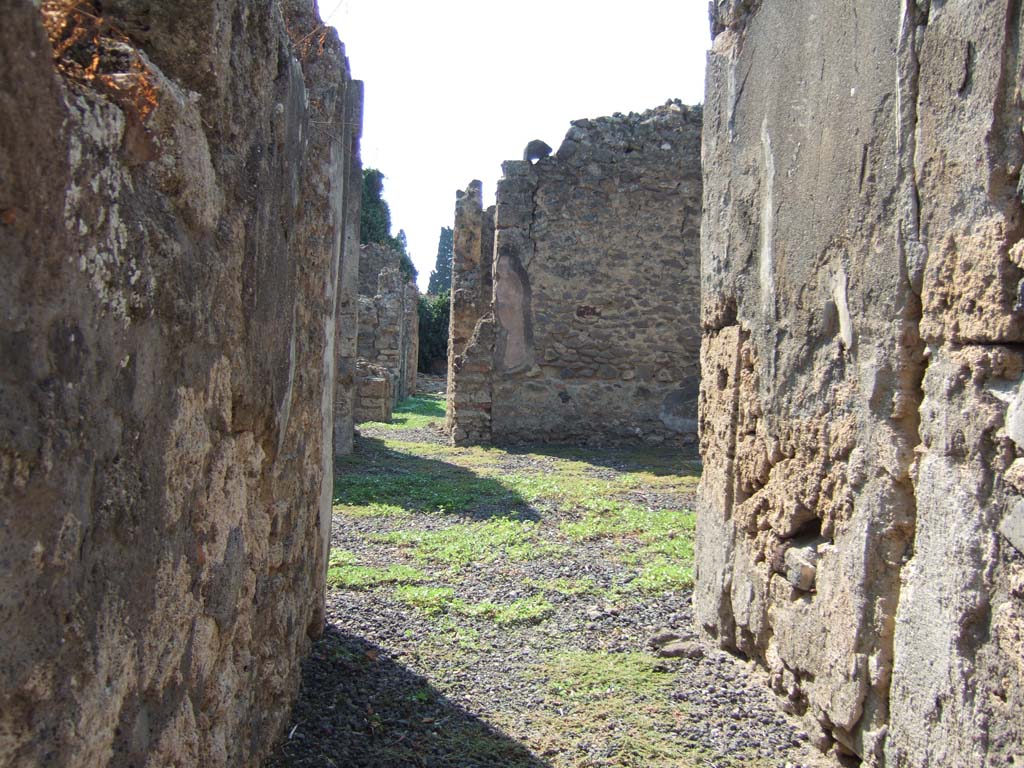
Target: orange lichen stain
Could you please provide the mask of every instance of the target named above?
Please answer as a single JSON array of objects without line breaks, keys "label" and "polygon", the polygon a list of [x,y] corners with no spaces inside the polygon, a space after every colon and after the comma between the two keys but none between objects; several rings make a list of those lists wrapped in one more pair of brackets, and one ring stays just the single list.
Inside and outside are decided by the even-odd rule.
[{"label": "orange lichen stain", "polygon": [[[94,87],[108,97],[124,110],[129,118],[145,123],[159,105],[158,95],[152,74],[128,37],[102,16],[96,3],[89,0],[44,0],[41,6],[41,16],[53,49],[55,67],[66,77]],[[123,54],[126,50],[130,51],[130,63],[125,67],[124,63],[116,60],[118,54]]]}]

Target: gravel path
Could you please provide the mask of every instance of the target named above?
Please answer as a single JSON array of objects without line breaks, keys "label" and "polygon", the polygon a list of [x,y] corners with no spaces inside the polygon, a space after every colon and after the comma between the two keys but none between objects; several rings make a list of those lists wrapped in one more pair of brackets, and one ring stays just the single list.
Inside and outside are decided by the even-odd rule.
[{"label": "gravel path", "polygon": [[[303,666],[302,690],[284,737],[266,768],[421,766],[425,768],[528,767],[569,768],[687,766],[805,767],[826,765],[741,662],[695,643],[689,589],[670,589],[655,595],[634,590],[644,562],[628,556],[643,546],[631,536],[597,536],[580,541],[565,536],[564,523],[581,520],[581,511],[563,500],[531,499],[535,541],[544,545],[528,559],[502,557],[455,566],[418,557],[415,549],[381,538],[397,532],[433,532],[480,523],[480,514],[442,514],[410,508],[399,514],[370,516],[336,513],[331,546],[365,567],[415,567],[423,576],[421,588],[451,590],[452,600],[436,610],[408,604],[393,584],[328,591],[328,627]],[[389,440],[423,444],[434,462],[442,461],[436,424],[401,429],[364,424],[353,469],[367,456],[366,472],[387,472],[372,456]],[[498,477],[555,477],[562,456],[523,451],[463,454],[481,463],[476,471]],[[692,484],[674,487],[667,478],[648,490],[626,483],[618,499],[650,509],[675,509],[692,504]],[[501,622],[463,607],[544,599],[547,612],[538,620]],[[577,469],[578,477],[615,484],[638,469],[637,460],[623,452]],[[661,658],[651,639],[667,628],[680,657]],[[530,517],[510,508],[506,517],[491,503],[492,520]]]}]

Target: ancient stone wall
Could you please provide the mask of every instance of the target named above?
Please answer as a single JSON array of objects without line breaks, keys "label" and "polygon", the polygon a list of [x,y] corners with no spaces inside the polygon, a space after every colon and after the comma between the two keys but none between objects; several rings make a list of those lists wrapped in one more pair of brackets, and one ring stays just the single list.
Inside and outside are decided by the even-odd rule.
[{"label": "ancient stone wall", "polygon": [[467,347],[481,318],[492,310],[495,207],[482,208],[482,183],[474,179],[464,191],[457,192],[453,237],[451,303],[450,308],[446,413],[446,428],[457,443],[490,442],[491,377],[492,373],[491,355],[493,348],[477,349],[470,363],[466,355]]},{"label": "ancient stone wall", "polygon": [[[377,244],[362,245],[360,261],[360,290],[358,319],[357,359],[387,370],[390,383],[388,390],[391,396],[386,420],[390,420],[390,409],[400,400],[414,394],[416,382],[416,361],[418,353],[418,307],[419,295],[417,285],[400,270],[401,254],[390,247]],[[357,388],[361,393],[366,386],[374,391],[373,399],[379,396],[379,387],[368,378],[376,378],[378,373],[357,381]],[[356,421],[367,420],[359,416],[367,413],[366,409],[357,408]]]},{"label": "ancient stone wall", "polygon": [[355,401],[354,414],[357,423],[370,421],[377,422],[391,422],[395,400],[394,394],[395,378],[393,372],[384,367],[368,362],[364,359],[358,359],[356,374],[357,389]]},{"label": "ancient stone wall", "polygon": [[345,171],[355,139],[348,116],[359,106],[340,41],[319,21],[312,0],[147,2],[143,0],[41,4],[60,57],[56,62],[37,1],[6,0],[0,26],[0,248],[5,274],[0,286],[0,617],[0,763],[20,766],[256,766],[281,729],[298,684],[298,660],[323,625],[325,557],[330,518],[335,326],[339,257],[350,192]]},{"label": "ancient stone wall", "polygon": [[362,166],[359,150],[359,142],[361,137],[363,89],[360,81],[352,81],[346,93],[345,130],[351,134],[351,147],[344,157],[347,164],[346,180],[347,190],[360,190],[360,194],[345,194],[344,228],[342,234],[342,253],[339,271],[337,308],[335,409],[334,418],[334,452],[336,457],[352,453],[355,417],[356,369],[358,330],[360,259],[360,227],[362,176]]},{"label": "ancient stone wall", "polygon": [[1024,488],[1022,256],[1021,9],[1015,2],[923,3],[717,0],[713,5],[714,47],[709,59],[704,131],[703,370],[700,411],[704,465],[698,524],[695,608],[700,626],[723,647],[739,650],[764,664],[786,707],[804,715],[818,746],[887,766],[992,766],[1024,761]]},{"label": "ancient stone wall", "polygon": [[[556,155],[538,160],[505,162],[497,193],[493,274],[493,355],[487,346],[488,330],[479,337],[483,358],[464,356],[461,367],[472,374],[470,382],[462,382],[456,347],[469,337],[453,290],[452,320],[453,348],[452,403],[460,396],[481,409],[471,430],[455,413],[449,426],[455,442],[476,442],[489,414],[489,437],[496,441],[549,441],[603,443],[692,439],[696,431],[696,404],[699,381],[699,236],[701,201],[700,152],[701,110],[672,102],[644,113],[575,121]],[[458,203],[467,209],[476,205],[472,186]],[[461,262],[453,259],[453,289],[459,284]],[[475,209],[461,214],[475,234]],[[474,235],[462,234],[472,255]],[[465,314],[484,315],[476,306]]]}]

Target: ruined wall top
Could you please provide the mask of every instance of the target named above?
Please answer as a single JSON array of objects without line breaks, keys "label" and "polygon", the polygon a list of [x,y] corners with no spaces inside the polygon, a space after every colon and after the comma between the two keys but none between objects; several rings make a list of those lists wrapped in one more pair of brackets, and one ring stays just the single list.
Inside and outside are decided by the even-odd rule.
[{"label": "ruined wall top", "polygon": [[[539,160],[538,165],[556,162],[570,167],[581,168],[592,162],[600,164],[622,164],[634,159],[639,166],[642,157],[655,161],[658,152],[672,152],[681,158],[687,149],[693,149],[694,143],[699,148],[703,109],[700,105],[688,106],[677,100],[671,100],[664,105],[639,113],[616,113],[612,116],[575,120],[553,158]],[[700,176],[700,165],[690,162],[682,163],[674,162],[675,169],[684,177]],[[689,148],[670,143],[674,135],[680,142],[690,142]],[[635,159],[628,156],[640,152]]]},{"label": "ruined wall top", "polygon": [[359,294],[363,296],[373,296],[377,294],[379,289],[378,281],[381,273],[390,268],[400,270],[402,258],[401,253],[390,245],[375,243],[371,243],[360,246],[359,275]]}]

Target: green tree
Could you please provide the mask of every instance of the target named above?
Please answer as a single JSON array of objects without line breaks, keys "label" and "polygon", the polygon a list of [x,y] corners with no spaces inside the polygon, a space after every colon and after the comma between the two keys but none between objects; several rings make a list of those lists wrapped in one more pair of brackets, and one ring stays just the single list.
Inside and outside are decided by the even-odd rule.
[{"label": "green tree", "polygon": [[449,227],[441,227],[435,267],[430,275],[427,293],[433,295],[437,295],[450,290],[451,286],[451,276],[453,253],[453,229]]},{"label": "green tree", "polygon": [[437,296],[421,296],[419,302],[419,332],[418,369],[429,374],[431,365],[435,360],[447,359],[449,328],[450,306],[450,296],[447,290]]},{"label": "green tree", "polygon": [[390,209],[387,202],[383,200],[383,173],[373,168],[364,168],[363,173],[362,198],[360,241],[362,244],[379,243],[389,243],[392,239],[390,235],[391,223]]},{"label": "green tree", "polygon": [[400,230],[397,237],[391,235],[391,217],[389,205],[383,198],[383,181],[385,177],[381,171],[373,168],[365,168],[363,172],[362,203],[360,226],[360,240],[362,244],[378,243],[387,245],[398,251],[402,256],[400,265],[403,273],[413,280],[417,278],[417,271],[408,252],[407,239],[404,230]]}]

